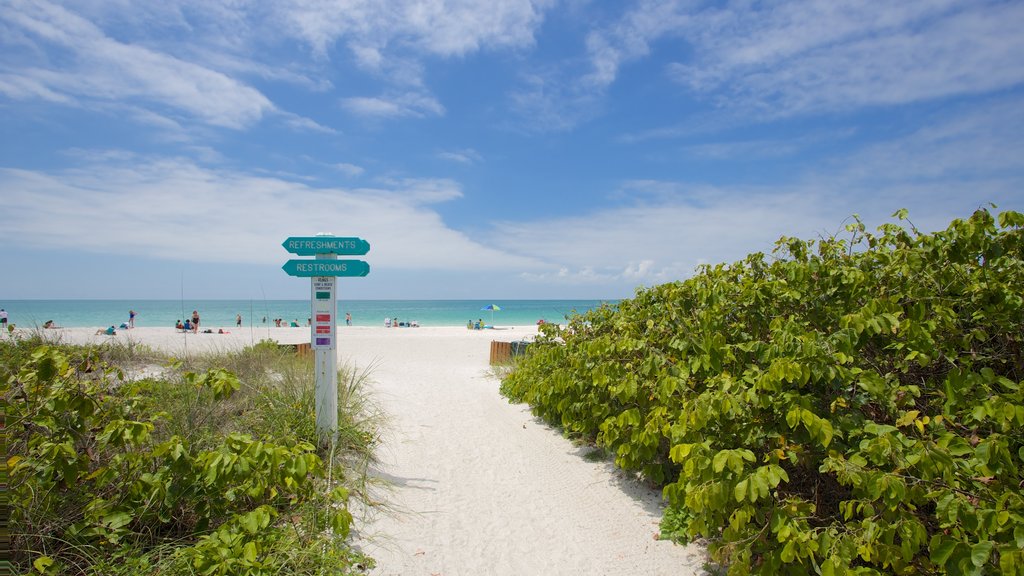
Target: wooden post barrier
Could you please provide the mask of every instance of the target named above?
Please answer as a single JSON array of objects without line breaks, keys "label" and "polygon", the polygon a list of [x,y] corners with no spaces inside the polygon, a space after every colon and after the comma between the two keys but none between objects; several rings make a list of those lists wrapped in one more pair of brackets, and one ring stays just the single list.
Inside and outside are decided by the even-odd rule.
[{"label": "wooden post barrier", "polygon": [[490,349],[490,365],[510,363],[512,350],[512,342],[504,342],[492,341]]},{"label": "wooden post barrier", "polygon": [[312,354],[311,343],[298,343],[296,344],[279,344],[279,347],[283,350],[288,350],[293,351],[299,356],[305,357]]}]

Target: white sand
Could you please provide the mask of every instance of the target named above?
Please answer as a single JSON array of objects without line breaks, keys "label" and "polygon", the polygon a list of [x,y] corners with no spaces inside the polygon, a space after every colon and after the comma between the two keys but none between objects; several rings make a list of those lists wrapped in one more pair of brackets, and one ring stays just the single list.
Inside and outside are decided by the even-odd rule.
[{"label": "white sand", "polygon": [[[340,327],[339,361],[370,369],[376,397],[391,419],[377,474],[393,483],[393,490],[384,494],[395,513],[379,513],[360,529],[362,548],[379,561],[374,575],[614,575],[700,574],[706,556],[698,545],[680,546],[656,539],[662,508],[660,493],[631,480],[607,462],[589,462],[581,456],[588,450],[573,445],[554,429],[535,419],[524,405],[511,405],[498,394],[499,383],[489,368],[489,342],[527,339],[536,333],[533,327],[472,331],[461,328],[400,328]],[[133,341],[178,354],[233,349],[270,336],[281,343],[309,342],[309,328],[230,329],[231,334],[180,334],[166,328],[137,328],[111,337],[94,335],[95,329],[53,330],[69,342]]]}]

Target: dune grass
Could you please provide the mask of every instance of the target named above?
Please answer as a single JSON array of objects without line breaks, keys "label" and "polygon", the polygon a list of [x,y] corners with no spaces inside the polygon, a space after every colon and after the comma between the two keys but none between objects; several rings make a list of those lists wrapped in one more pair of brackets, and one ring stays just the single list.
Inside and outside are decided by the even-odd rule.
[{"label": "dune grass", "polygon": [[315,429],[312,362],[266,342],[239,351],[174,359],[135,344],[110,342],[94,348],[49,343],[39,334],[0,341],[0,371],[7,436],[10,508],[9,545],[14,572],[54,574],[341,574],[362,572],[373,564],[349,543],[354,521],[347,507],[366,495],[368,466],[373,462],[383,418],[367,394],[367,375],[342,368],[339,373],[338,432],[334,442],[320,442]]}]

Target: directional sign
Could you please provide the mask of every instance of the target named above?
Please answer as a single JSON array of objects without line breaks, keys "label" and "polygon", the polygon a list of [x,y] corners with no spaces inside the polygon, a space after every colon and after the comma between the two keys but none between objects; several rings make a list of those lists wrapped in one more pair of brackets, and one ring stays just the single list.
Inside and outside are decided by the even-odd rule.
[{"label": "directional sign", "polygon": [[367,276],[369,272],[369,265],[366,261],[356,260],[326,259],[307,260],[290,259],[282,267],[285,272],[291,276],[304,277],[331,276],[339,276],[356,277]]},{"label": "directional sign", "polygon": [[367,241],[357,237],[346,237],[314,236],[312,237],[290,237],[283,242],[282,246],[290,253],[305,256],[320,254],[355,255],[365,255],[371,247]]}]

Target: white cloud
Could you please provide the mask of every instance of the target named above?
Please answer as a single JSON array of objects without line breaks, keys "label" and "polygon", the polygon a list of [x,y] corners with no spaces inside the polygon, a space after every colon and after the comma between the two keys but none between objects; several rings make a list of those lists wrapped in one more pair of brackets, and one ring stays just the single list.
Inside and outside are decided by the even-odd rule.
[{"label": "white cloud", "polygon": [[[805,14],[797,25],[787,20],[777,29],[755,29],[747,40],[737,35],[732,45],[720,44],[699,64],[675,66],[672,74],[695,89],[722,88],[749,102],[770,105],[782,114],[824,110],[843,110],[862,106],[900,104],[957,95],[985,93],[1024,83],[1024,62],[1017,56],[1024,51],[1024,40],[1016,23],[1024,21],[1024,5],[1004,3],[985,6],[975,5],[949,13],[941,6],[928,12],[906,9],[881,11],[882,18],[857,12],[836,14],[817,24],[810,19],[815,13]],[[834,30],[847,31],[848,36],[837,38],[813,33],[801,43],[781,38],[800,38],[806,27],[825,32]],[[889,21],[883,16],[897,11]]]},{"label": "white cloud", "polygon": [[[0,94],[17,99],[38,99],[91,109],[133,105],[163,116],[193,118],[208,125],[237,129],[248,128],[278,108],[245,78],[292,84],[317,93],[332,89],[330,59],[349,60],[384,79],[392,88],[380,96],[343,99],[342,106],[357,115],[390,118],[440,116],[446,109],[424,86],[424,61],[429,58],[459,58],[482,51],[531,49],[535,35],[554,0],[514,0],[495,3],[488,0],[400,0],[383,4],[369,0],[294,0],[266,5],[250,2],[175,0],[160,3],[84,2],[64,6],[46,1],[13,0],[0,16],[1,46],[15,48],[19,57],[0,62]],[[315,60],[278,62],[290,42],[311,47]],[[331,131],[326,126],[284,111],[287,123],[300,130]]]},{"label": "white cloud", "polygon": [[542,255],[552,266],[552,270],[533,273],[531,278],[538,281],[578,284],[596,283],[651,284],[689,277],[701,260],[732,261],[754,250],[769,250],[776,239],[783,234],[836,227],[843,216],[836,217],[823,198],[802,192],[783,193],[777,190],[728,190],[724,189],[599,211],[577,216],[528,222],[505,222],[497,224],[491,243],[500,249],[521,254]]},{"label": "white cloud", "polygon": [[103,150],[79,168],[52,172],[0,168],[0,188],[5,191],[5,219],[10,222],[0,230],[3,245],[51,249],[72,246],[86,251],[199,262],[283,263],[287,256],[279,247],[285,237],[327,231],[366,238],[373,247],[369,257],[375,267],[413,269],[502,269],[537,265],[532,259],[487,247],[446,226],[431,204],[458,198],[461,193],[451,181],[414,179],[393,182],[387,187],[360,189],[318,188],[277,178],[206,169],[184,159],[129,157]]},{"label": "white cloud", "polygon": [[868,105],[900,104],[957,95],[984,93],[1024,82],[1024,63],[1017,55],[1024,51],[1024,42],[1015,23],[1024,20],[1024,6],[1017,4],[982,5],[976,3],[948,14],[942,5],[923,13],[906,8],[910,14],[897,13],[891,20],[881,19],[882,25],[871,26],[875,21],[866,19],[859,30],[841,16],[821,24],[855,28],[841,43],[822,39],[820,44],[795,47],[791,53],[775,53],[756,43],[720,53],[718,61],[712,61],[710,69],[725,77],[729,91],[751,100],[779,106],[783,114],[822,110],[841,110]]},{"label": "white cloud", "polygon": [[416,204],[433,204],[455,200],[462,197],[461,186],[454,180],[442,178],[415,178],[391,179],[383,178],[380,182],[389,189],[399,191],[404,201]]},{"label": "white cloud", "polygon": [[355,177],[363,174],[365,170],[363,167],[349,163],[337,163],[332,166],[339,171],[350,177]]},{"label": "white cloud", "polygon": [[[1023,210],[1018,159],[1024,155],[1024,138],[1016,128],[1024,121],[1024,106],[1009,98],[960,109],[947,109],[925,127],[829,161],[786,182],[747,187],[698,185],[672,180],[640,179],[623,181],[616,190],[593,190],[594,196],[610,196],[617,205],[565,216],[481,224],[477,237],[453,229],[444,222],[435,205],[461,199],[461,184],[451,179],[417,178],[378,180],[374,188],[318,187],[284,175],[258,175],[206,168],[182,159],[143,157],[117,149],[67,151],[80,167],[53,171],[0,169],[0,189],[4,190],[6,225],[0,229],[0,244],[11,247],[57,248],[71,245],[90,251],[194,261],[279,263],[285,259],[278,246],[285,236],[326,231],[367,238],[374,247],[369,257],[376,270],[488,270],[555,291],[586,287],[606,294],[688,277],[703,262],[733,262],[754,251],[770,251],[780,235],[810,238],[838,233],[851,214],[859,212],[870,228],[888,220],[894,210],[905,207],[921,230],[934,230],[990,201],[1005,209]],[[335,169],[358,176],[362,167],[340,162]]]},{"label": "white cloud", "polygon": [[591,69],[579,80],[601,90],[615,81],[622,66],[650,55],[654,44],[667,38],[683,40],[686,50],[667,68],[671,78],[723,108],[738,108],[773,116],[850,109],[864,106],[899,104],[952,96],[987,93],[1024,83],[1024,37],[1017,28],[1024,19],[1024,5],[1012,2],[952,0],[894,3],[824,0],[809,0],[761,4],[737,1],[711,6],[680,0],[647,0],[626,11],[617,21],[593,30],[586,40]]},{"label": "white cloud", "polygon": [[692,3],[675,0],[643,0],[634,8],[625,13],[622,18],[606,28],[592,31],[587,37],[586,44],[592,70],[584,76],[583,82],[594,89],[604,89],[616,79],[619,68],[625,63],[647,56],[650,51],[650,44],[664,36],[671,33],[682,33],[689,29],[690,18],[688,11]]},{"label": "white cloud", "polygon": [[438,158],[464,164],[475,164],[483,161],[482,156],[475,150],[471,148],[467,148],[465,149],[439,152],[437,155]]},{"label": "white cloud", "polygon": [[11,74],[0,74],[0,92],[10,98],[20,100],[29,100],[36,99],[63,104],[73,104],[73,98],[56,91],[47,86],[43,80],[13,73]]},{"label": "white cloud", "polygon": [[386,118],[440,116],[444,114],[444,107],[435,99],[431,96],[420,92],[406,92],[406,93],[377,98],[361,97],[354,97],[342,99],[341,106],[357,116]]},{"label": "white cloud", "polygon": [[333,135],[338,134],[338,131],[330,127],[321,124],[311,119],[290,113],[280,113],[284,118],[287,125],[299,131],[307,131]]},{"label": "white cloud", "polygon": [[47,50],[55,50],[56,54],[36,64],[7,61],[4,65],[7,79],[5,93],[13,97],[34,96],[61,103],[72,101],[81,106],[102,106],[140,101],[171,108],[211,125],[238,129],[249,126],[274,109],[273,104],[258,91],[218,71],[162,53],[140,45],[124,43],[107,35],[93,23],[62,7],[45,2],[16,2],[0,16]]},{"label": "white cloud", "polygon": [[549,266],[525,271],[521,278],[541,284],[560,285],[651,285],[690,276],[699,264],[736,261],[755,251],[769,252],[780,235],[811,239],[839,234],[852,215],[859,214],[869,229],[890,221],[892,212],[906,207],[914,224],[925,233],[945,228],[951,219],[966,217],[974,210],[994,202],[1001,210],[1024,210],[1020,158],[1024,157],[1024,134],[1017,128],[1024,123],[1024,105],[1011,98],[990,100],[982,105],[948,109],[917,130],[821,162],[816,168],[795,175],[791,180],[756,186],[693,185],[678,181],[653,179],[624,181],[614,192],[594,191],[594,196],[606,195],[621,205],[568,216],[518,222],[498,222],[488,243],[501,250],[540,258]]},{"label": "white cloud", "polygon": [[942,116],[933,118],[918,129],[885,142],[874,143],[838,161],[843,165],[839,171],[832,170],[828,176],[833,179],[837,176],[867,183],[889,185],[900,182],[911,183],[935,183],[941,186],[949,183],[1000,178],[1019,178],[1021,160],[1024,156],[1024,135],[1019,128],[1024,125],[1024,102],[1013,99],[991,99],[982,105],[966,109],[954,107],[947,108]]},{"label": "white cloud", "polygon": [[510,95],[511,107],[518,115],[521,123],[519,128],[531,132],[558,132],[570,130],[582,122],[594,116],[599,109],[602,92],[593,90],[586,82],[567,82],[566,77],[570,75],[556,65],[547,69],[533,71],[523,76],[523,87]]},{"label": "white cloud", "polygon": [[511,0],[500,2],[488,0],[397,0],[384,4],[371,0],[292,0],[276,4],[276,15],[284,22],[288,31],[308,43],[318,55],[326,56],[336,42],[343,42],[366,64],[378,63],[390,54],[416,52],[445,57],[462,56],[482,49],[531,46],[534,40],[533,34],[543,21],[543,11],[554,2],[542,0]]}]

